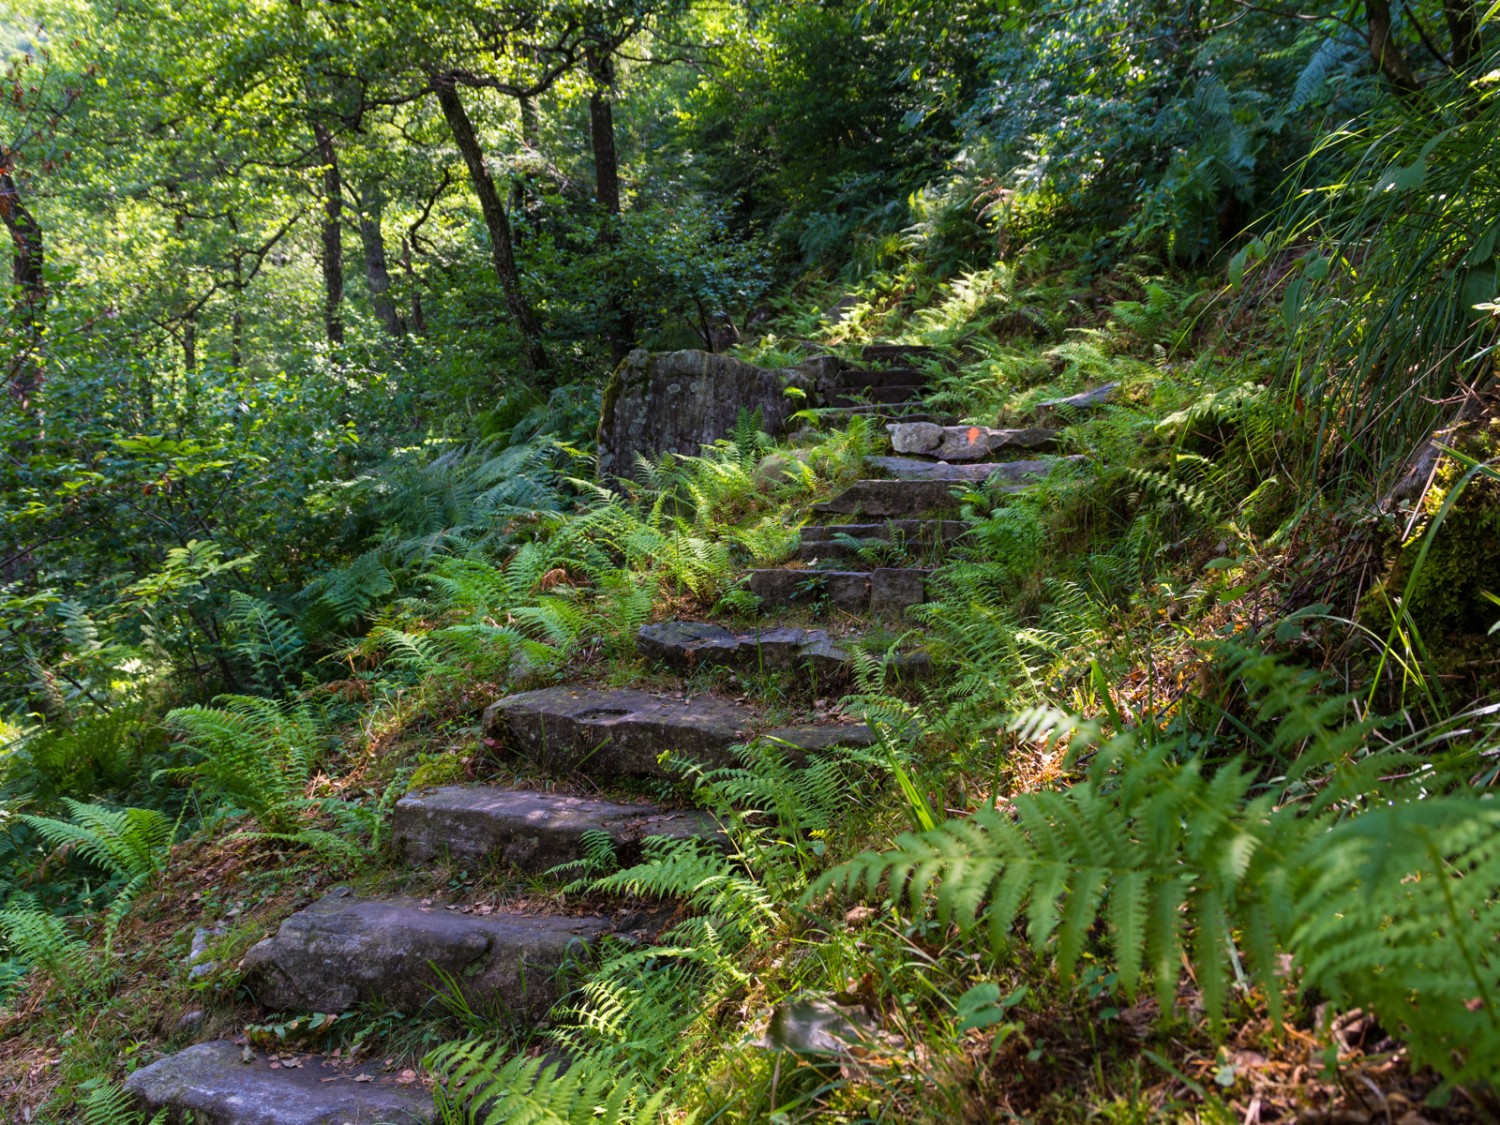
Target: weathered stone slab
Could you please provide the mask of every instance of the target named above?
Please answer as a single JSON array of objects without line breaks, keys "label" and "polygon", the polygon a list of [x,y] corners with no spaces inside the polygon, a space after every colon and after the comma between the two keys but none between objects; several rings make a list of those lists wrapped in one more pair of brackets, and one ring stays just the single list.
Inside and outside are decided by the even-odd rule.
[{"label": "weathered stone slab", "polygon": [[940,480],[892,480],[871,479],[857,481],[838,497],[814,506],[814,512],[829,514],[844,514],[869,517],[904,516],[957,509],[960,501],[953,495],[952,483]]},{"label": "weathered stone slab", "polygon": [[764,732],[761,737],[782,747],[794,756],[831,749],[838,746],[851,747],[869,747],[876,742],[873,731],[866,724],[826,724],[822,725],[800,725],[780,728]]},{"label": "weathered stone slab", "polygon": [[862,613],[868,608],[870,595],[870,577],[866,571],[821,571],[822,580],[830,605],[847,612]]},{"label": "weathered stone slab", "polygon": [[926,580],[929,572],[921,569],[877,568],[871,572],[871,584],[869,608],[872,614],[888,616],[899,615],[908,607],[923,603],[926,599]]},{"label": "weathered stone slab", "polygon": [[789,385],[812,391],[815,380],[800,368],[769,370],[724,355],[694,350],[656,354],[637,348],[618,366],[606,390],[598,433],[600,479],[634,477],[637,455],[654,456],[664,453],[698,455],[703,446],[731,434],[742,410],[760,411],[762,428],[773,435],[782,432],[786,421],[802,404],[785,396]]},{"label": "weathered stone slab", "polygon": [[312,1055],[299,1066],[271,1069],[269,1060],[256,1051],[246,1063],[241,1046],[225,1041],[198,1044],[132,1073],[124,1085],[148,1116],[165,1109],[172,1125],[374,1125],[428,1125],[437,1119],[433,1095],[419,1084],[398,1084],[394,1077],[371,1067],[348,1068]]},{"label": "weathered stone slab", "polygon": [[637,650],[644,656],[683,670],[709,665],[721,665],[756,671],[777,671],[808,667],[825,673],[840,670],[848,657],[823,630],[781,627],[733,632],[719,625],[697,622],[671,621],[641,627],[637,637]]},{"label": "weathered stone slab", "polygon": [[825,402],[828,407],[848,407],[862,404],[889,405],[905,404],[919,400],[925,389],[925,384],[889,384],[849,387],[832,393]]},{"label": "weathered stone slab", "polygon": [[818,576],[821,572],[809,569],[764,568],[749,571],[748,586],[752,594],[759,598],[762,608],[770,609],[809,603],[817,598],[821,592]]},{"label": "weathered stone slab", "polygon": [[[592,774],[627,773],[675,778],[676,772],[657,762],[657,755],[666,750],[710,769],[737,763],[731,748],[753,739],[753,712],[747,707],[702,696],[690,701],[667,699],[628,689],[607,690],[556,688],[520,694],[497,702],[486,713],[485,728],[505,731],[516,750],[556,762],[586,764]],[[867,727],[805,725],[769,732],[790,741],[798,751],[815,751],[827,745],[848,744],[846,737],[870,737]]]},{"label": "weathered stone slab", "polygon": [[865,571],[845,571],[810,569],[765,568],[748,571],[749,589],[760,599],[762,609],[777,609],[826,597],[833,606],[851,612],[863,612],[869,603],[869,573]]},{"label": "weathered stone slab", "polygon": [[581,917],[522,914],[465,914],[410,899],[360,899],[341,888],[285,920],[276,935],[253,946],[242,962],[248,985],[260,1006],[274,1010],[341,1012],[362,1001],[375,1000],[407,1012],[422,1008],[444,986],[434,966],[459,983],[466,998],[479,1009],[502,1010],[519,1019],[541,1019],[562,994],[565,971],[595,938],[618,929],[611,920],[600,916]]},{"label": "weathered stone slab", "polygon": [[898,385],[912,387],[924,387],[931,381],[926,373],[910,367],[896,367],[881,369],[865,369],[845,365],[837,375],[838,384],[847,388]]},{"label": "weathered stone slab", "polygon": [[1009,450],[1043,450],[1055,447],[1059,431],[1040,427],[1021,429],[996,429],[980,426],[939,426],[929,423],[903,422],[886,425],[896,454],[910,454],[931,457],[950,462],[975,461]]},{"label": "weathered stone slab", "polygon": [[716,838],[720,831],[711,815],[694,810],[672,811],[649,805],[619,804],[602,800],[506,788],[450,786],[407,795],[396,803],[391,827],[398,854],[409,862],[426,862],[445,854],[468,860],[503,862],[526,872],[539,873],[583,857],[583,834],[590,830],[608,833],[622,862],[632,862],[640,855],[642,841],[648,837],[687,838]]},{"label": "weathered stone slab", "polygon": [[867,363],[894,364],[905,364],[913,361],[936,360],[949,363],[948,357],[931,346],[895,344],[875,344],[865,346],[861,352],[861,359]]},{"label": "weathered stone slab", "polygon": [[866,464],[899,480],[938,481],[953,483],[980,483],[995,477],[1003,482],[1016,483],[1046,476],[1056,461],[1064,460],[1076,461],[1082,458],[1059,458],[1044,460],[1021,460],[1004,462],[953,464],[942,461],[931,461],[902,457],[871,456],[866,458]]},{"label": "weathered stone slab", "polygon": [[1056,448],[1060,440],[1061,431],[1047,427],[1028,427],[1009,429],[998,429],[990,431],[990,447],[992,454],[1014,449],[1042,451]]},{"label": "weathered stone slab", "polygon": [[1060,415],[1065,419],[1071,413],[1084,413],[1107,403],[1113,399],[1118,391],[1120,383],[1112,382],[1075,395],[1043,401],[1037,406],[1038,412],[1052,412]]},{"label": "weathered stone slab", "polygon": [[731,763],[730,746],[744,742],[753,726],[754,714],[749,708],[705,696],[686,700],[665,698],[630,689],[604,690],[556,687],[511,696],[495,703],[485,712],[485,728],[505,732],[512,747],[550,771],[568,773],[584,768],[596,776],[624,775],[674,776],[657,760],[666,750],[711,768]]},{"label": "weathered stone slab", "polygon": [[969,531],[969,525],[960,520],[940,520],[895,519],[877,523],[826,524],[810,524],[801,529],[801,539],[804,544],[831,542],[843,534],[851,537],[889,540],[893,537],[909,544],[933,545],[952,542]]}]

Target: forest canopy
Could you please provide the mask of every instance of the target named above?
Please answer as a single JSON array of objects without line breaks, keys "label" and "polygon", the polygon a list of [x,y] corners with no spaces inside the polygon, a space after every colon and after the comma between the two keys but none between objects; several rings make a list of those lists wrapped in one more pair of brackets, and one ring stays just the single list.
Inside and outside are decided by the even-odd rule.
[{"label": "forest canopy", "polygon": [[[811,560],[792,618],[858,650],[828,687],[796,674],[690,679],[687,690],[874,729],[870,747],[799,772],[748,751],[737,772],[674,773],[648,795],[713,810],[733,847],[574,867],[546,894],[676,900],[693,925],[634,960],[617,953],[575,989],[549,1043],[583,1061],[565,1090],[585,1119],[617,1092],[619,1120],[878,1120],[877,1100],[959,1120],[1127,1118],[1134,1082],[1161,1117],[1343,1112],[1356,1079],[1456,1120],[1497,1103],[1500,880],[1491,831],[1500,537],[1494,384],[1500,307],[1500,5],[1486,0],[1356,0],[1291,7],[1238,0],[726,0],[0,0],[0,1105],[57,1122],[103,1109],[136,1061],[189,1041],[166,1016],[85,1035],[67,1013],[191,1005],[217,1031],[255,1036],[243,982],[228,969],[141,1002],[127,964],[202,870],[257,872],[202,907],[236,955],[312,893],[303,865],[359,879],[394,860],[384,818],[409,790],[513,776],[482,709],[513,692],[581,681],[672,692],[636,635],[679,616],[757,629],[769,610],[755,574]],[[688,350],[790,372],[785,426],[751,409],[709,441],[599,480],[597,456],[626,369]],[[886,454],[901,420],[1043,443],[1032,489],[952,476],[934,557],[894,523],[837,525],[818,555],[808,529]],[[409,1036],[369,1008],[357,1036],[479,1104],[475,1073],[520,1097],[538,1077],[491,1041],[513,1042],[455,1000]],[[748,1027],[778,1005],[837,993],[883,1030],[871,1058],[780,1069]],[[869,629],[813,588],[838,557],[841,574],[916,569],[922,604]],[[1327,1060],[1327,1075],[1271,1087],[1290,1051],[1282,1020]],[[875,368],[872,354],[900,361],[842,398],[805,372]],[[1135,1034],[1138,977],[1182,1041]],[[1424,842],[1424,868],[1398,871],[1381,835]],[[23,1074],[54,1047],[69,1060],[33,1095]],[[889,673],[897,652],[933,674],[917,685]],[[816,964],[790,952],[814,926],[827,956]]]}]

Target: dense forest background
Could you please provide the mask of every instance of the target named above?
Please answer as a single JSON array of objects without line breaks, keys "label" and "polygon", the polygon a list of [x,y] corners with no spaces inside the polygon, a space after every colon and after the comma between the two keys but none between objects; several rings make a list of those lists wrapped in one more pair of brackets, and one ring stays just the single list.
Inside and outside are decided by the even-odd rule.
[{"label": "dense forest background", "polygon": [[[937,828],[952,775],[997,777],[997,716],[1045,704],[1094,720],[1180,763],[1204,753],[1221,779],[1265,768],[1239,795],[1330,810],[1335,799],[1292,793],[1307,745],[1399,751],[1402,777],[1456,745],[1466,828],[1429,826],[1437,869],[1464,873],[1470,923],[1496,917],[1496,847],[1470,855],[1486,806],[1500,578],[1493,411],[1500,227],[1500,21],[1483,0],[1323,3],[1297,9],[1229,0],[727,2],[522,0],[12,2],[0,8],[0,211],[8,251],[0,338],[0,976],[28,1020],[107,1003],[79,959],[118,959],[129,912],[181,851],[255,824],[267,854],[355,865],[382,845],[375,819],[395,788],[443,774],[430,732],[472,710],[463,685],[509,683],[518,653],[549,672],[614,660],[657,596],[736,608],[728,549],[688,567],[676,547],[770,510],[757,466],[772,445],[747,431],[714,456],[743,470],[735,493],[701,466],[611,493],[590,480],[602,389],[630,349],[731,351],[770,367],[875,338],[933,345],[958,358],[942,389],[953,411],[989,423],[1050,393],[1121,380],[1127,403],[1097,423],[1098,478],[1054,487],[1025,517],[975,510],[998,585],[956,583],[923,622],[953,667],[953,697],[899,702],[927,725],[909,742],[935,803],[893,804],[850,843],[881,848],[899,827]],[[1449,919],[1434,953],[1363,991],[1329,969],[1309,997],[1351,997],[1408,1030],[1418,1093],[1490,1090],[1499,985],[1493,948],[1465,949],[1467,980],[1425,1006],[1402,990],[1459,957],[1443,942],[1469,924]],[[1252,702],[1190,713],[1151,695],[1164,658],[1141,639],[1159,626],[1270,655],[1276,671],[1219,650],[1184,675],[1192,699],[1245,683]],[[662,997],[637,981],[655,1036],[615,1041],[608,1065],[687,1105],[693,1068],[669,1081]],[[121,1076],[119,1041],[72,1053],[46,1096],[57,1121],[92,1080]],[[1197,963],[1261,933],[1249,921],[1193,913]],[[136,845],[133,859],[98,844],[103,816]],[[597,516],[602,507],[644,522],[655,546]],[[352,765],[368,747],[403,747],[380,769]],[[1080,988],[1115,989],[1103,952]],[[729,996],[731,950],[704,995]],[[498,567],[482,595],[467,562]],[[360,839],[358,857],[329,840],[335,830]],[[1098,1098],[1131,1100],[1099,1072]],[[1223,1032],[1212,994],[1202,1036]]]}]

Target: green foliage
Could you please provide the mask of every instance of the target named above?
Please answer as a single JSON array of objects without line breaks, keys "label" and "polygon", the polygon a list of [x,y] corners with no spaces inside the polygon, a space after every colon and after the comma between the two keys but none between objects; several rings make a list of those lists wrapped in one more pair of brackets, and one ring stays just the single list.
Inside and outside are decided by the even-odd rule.
[{"label": "green foliage", "polygon": [[1276,215],[1283,252],[1296,254],[1280,288],[1282,315],[1293,339],[1285,371],[1286,401],[1316,404],[1319,447],[1306,472],[1333,472],[1341,494],[1355,488],[1383,498],[1400,477],[1416,447],[1449,418],[1447,403],[1455,388],[1472,382],[1492,367],[1500,238],[1493,179],[1485,171],[1493,164],[1500,103],[1486,88],[1453,76],[1436,84],[1420,103],[1395,100],[1355,128],[1332,133],[1298,171],[1299,191]]},{"label": "green foliage", "polygon": [[503,1122],[524,1121],[547,1125],[651,1125],[664,1119],[666,1108],[662,1094],[650,1095],[635,1083],[623,1082],[608,1070],[582,1062],[564,1067],[546,1060],[515,1056],[502,1044],[470,1041],[446,1045],[430,1054],[425,1064],[439,1076],[439,1109],[444,1125],[499,1125]]},{"label": "green foliage", "polygon": [[82,1125],[165,1125],[168,1112],[164,1109],[148,1119],[136,1106],[133,1098],[121,1087],[110,1084],[98,1083],[87,1089],[80,1101],[81,1119]]},{"label": "green foliage", "polygon": [[62,799],[72,818],[68,821],[32,815],[21,817],[50,847],[76,856],[111,875],[117,886],[105,922],[106,953],[115,930],[135,900],[164,868],[174,829],[167,817],[153,809],[135,808],[115,810],[66,798]]},{"label": "green foliage", "polygon": [[[873,890],[884,880],[912,906],[1004,950],[1022,917],[1028,942],[1070,976],[1102,921],[1121,985],[1131,995],[1149,971],[1163,1011],[1171,1010],[1186,957],[1210,1018],[1220,1028],[1237,979],[1258,981],[1274,1017],[1282,1011],[1282,989],[1291,985],[1369,1008],[1391,1027],[1400,1027],[1416,1057],[1456,1081],[1494,1077],[1500,961],[1489,953],[1499,879],[1488,801],[1467,782],[1479,750],[1463,741],[1434,758],[1432,737],[1423,736],[1430,769],[1404,778],[1418,743],[1377,744],[1372,725],[1348,719],[1350,697],[1324,696],[1321,679],[1261,656],[1225,649],[1228,670],[1244,681],[1264,736],[1256,756],[1273,770],[1197,748],[1187,732],[1152,738],[1150,726],[1105,735],[1099,724],[1043,708],[1017,716],[1010,727],[1023,741],[1067,745],[1073,758],[1091,757],[1084,778],[1060,792],[1037,792],[900,839],[890,852],[869,852],[822,878],[812,893],[835,885]],[[1284,952],[1298,972],[1288,978],[1279,959]]]},{"label": "green foliage", "polygon": [[245,696],[224,696],[216,706],[195,705],[174,710],[167,715],[168,728],[183,738],[186,747],[199,761],[167,771],[172,774],[191,777],[199,788],[253,815],[267,833],[294,833],[307,806],[305,791],[313,772],[325,757],[329,739],[325,725],[307,704],[286,704],[276,700]]},{"label": "green foliage", "polygon": [[79,983],[90,954],[89,944],[74,932],[67,921],[49,912],[26,905],[22,902],[0,910],[0,935],[4,940],[9,956],[23,968],[37,968],[46,972],[65,989],[70,989]]}]

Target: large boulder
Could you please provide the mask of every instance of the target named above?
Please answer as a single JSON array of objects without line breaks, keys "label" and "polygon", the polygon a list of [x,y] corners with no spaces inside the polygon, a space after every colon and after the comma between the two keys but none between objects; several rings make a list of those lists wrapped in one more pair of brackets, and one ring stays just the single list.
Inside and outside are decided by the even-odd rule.
[{"label": "large boulder", "polygon": [[759,412],[761,428],[773,435],[781,434],[789,417],[808,402],[785,394],[793,385],[807,394],[816,394],[817,374],[802,367],[779,370],[763,368],[725,355],[696,350],[656,353],[637,348],[619,365],[606,390],[598,433],[599,475],[603,480],[633,477],[637,473],[636,456],[654,457],[666,453],[698,455],[703,447],[732,433],[742,411]]}]

